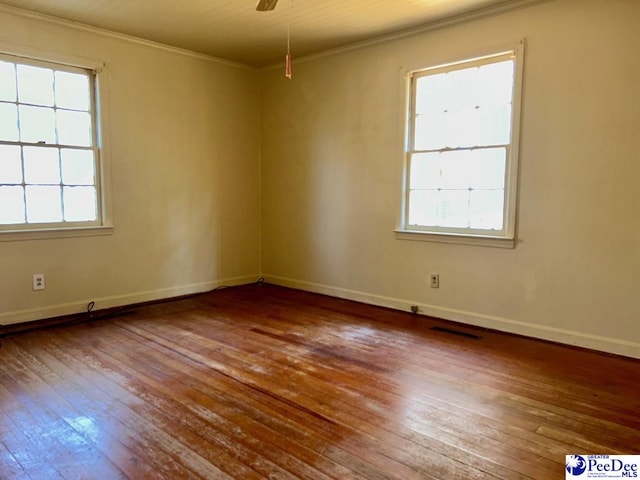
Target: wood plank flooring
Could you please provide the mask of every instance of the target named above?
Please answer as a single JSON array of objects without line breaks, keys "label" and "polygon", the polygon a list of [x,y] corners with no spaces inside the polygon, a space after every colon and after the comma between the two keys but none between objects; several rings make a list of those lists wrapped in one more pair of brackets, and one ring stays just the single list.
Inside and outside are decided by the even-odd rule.
[{"label": "wood plank flooring", "polygon": [[[566,454],[640,454],[640,362],[464,326],[269,285],[252,285],[222,290],[172,302],[140,307],[122,315],[81,324],[12,336],[3,340],[0,350],[0,479],[287,479],[552,479],[563,478]],[[476,339],[431,329],[435,325],[481,336]]]}]

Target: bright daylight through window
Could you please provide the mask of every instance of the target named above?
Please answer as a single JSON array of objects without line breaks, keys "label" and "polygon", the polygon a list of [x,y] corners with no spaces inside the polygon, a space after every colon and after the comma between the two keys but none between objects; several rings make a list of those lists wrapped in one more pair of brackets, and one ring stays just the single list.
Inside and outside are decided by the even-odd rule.
[{"label": "bright daylight through window", "polygon": [[410,77],[410,92],[406,190],[403,231],[425,233],[512,239],[514,234],[517,168],[518,103],[520,75],[518,65],[520,52],[510,51],[495,55],[449,65],[413,72]]},{"label": "bright daylight through window", "polygon": [[0,55],[0,230],[15,230],[77,227],[99,225],[101,221],[98,158],[95,111],[94,73],[89,70],[4,55]]}]

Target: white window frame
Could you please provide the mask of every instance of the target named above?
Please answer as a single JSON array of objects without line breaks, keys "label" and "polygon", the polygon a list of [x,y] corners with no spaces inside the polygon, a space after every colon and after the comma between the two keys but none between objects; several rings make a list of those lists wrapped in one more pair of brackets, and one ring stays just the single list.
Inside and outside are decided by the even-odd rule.
[{"label": "white window frame", "polygon": [[[97,220],[88,222],[64,222],[31,224],[25,223],[0,226],[0,242],[7,241],[29,240],[86,236],[109,235],[113,233],[113,222],[111,214],[110,187],[110,177],[107,120],[108,114],[107,83],[106,66],[103,62],[87,59],[0,44],[0,58],[16,63],[39,66],[73,72],[90,72],[91,90],[92,139],[95,162],[95,184],[97,196]],[[20,145],[31,145],[23,142],[13,142]]]},{"label": "white window frame", "polygon": [[[492,52],[457,61],[409,71],[406,76],[405,133],[403,189],[402,210],[398,228],[395,229],[397,239],[416,240],[509,248],[515,248],[516,239],[517,197],[520,129],[524,56],[524,39],[512,48],[497,49]],[[408,225],[410,184],[410,168],[411,156],[417,151],[413,150],[415,121],[414,111],[416,79],[427,74],[432,74],[466,68],[476,65],[490,63],[498,58],[514,58],[514,78],[512,104],[511,135],[507,150],[504,192],[503,229],[499,231],[464,228],[452,228]]]}]

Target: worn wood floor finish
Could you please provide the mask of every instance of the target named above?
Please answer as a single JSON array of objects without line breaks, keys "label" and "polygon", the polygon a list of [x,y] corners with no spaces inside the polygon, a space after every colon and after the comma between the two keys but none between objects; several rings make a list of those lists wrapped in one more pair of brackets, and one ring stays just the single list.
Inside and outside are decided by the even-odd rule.
[{"label": "worn wood floor finish", "polygon": [[[79,325],[14,336],[3,340],[0,350],[0,479],[13,479],[254,479],[261,478],[350,479],[563,479],[565,454],[640,454],[640,362],[451,324],[435,320],[267,285],[254,285],[223,290],[164,304],[141,307],[125,315]],[[456,327],[483,337],[477,340],[430,329],[435,326]]]}]

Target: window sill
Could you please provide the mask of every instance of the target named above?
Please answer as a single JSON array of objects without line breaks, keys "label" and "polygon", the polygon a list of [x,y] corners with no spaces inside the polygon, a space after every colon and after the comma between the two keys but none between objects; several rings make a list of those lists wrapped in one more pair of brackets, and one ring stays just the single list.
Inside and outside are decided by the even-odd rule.
[{"label": "window sill", "polygon": [[0,231],[0,242],[52,239],[82,237],[99,236],[104,236],[113,234],[114,228],[111,224],[107,226],[100,226],[50,229],[18,230],[10,230]]},{"label": "window sill", "polygon": [[516,245],[516,238],[510,238],[496,237],[476,235],[468,235],[428,232],[413,230],[394,229],[396,239],[401,240],[419,241],[454,244],[468,245],[489,247],[510,249],[514,249]]}]

